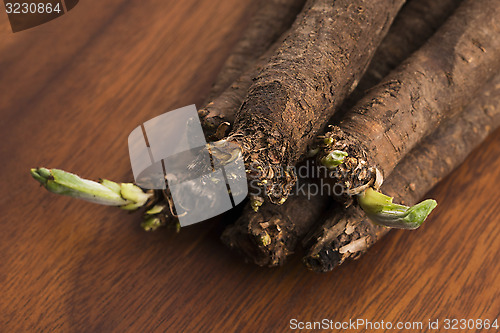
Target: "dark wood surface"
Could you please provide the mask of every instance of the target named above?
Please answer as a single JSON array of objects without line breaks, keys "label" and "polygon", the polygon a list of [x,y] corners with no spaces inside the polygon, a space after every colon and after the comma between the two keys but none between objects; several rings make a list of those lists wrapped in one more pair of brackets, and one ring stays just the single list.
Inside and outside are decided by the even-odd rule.
[{"label": "dark wood surface", "polygon": [[14,34],[10,30],[5,13],[0,13],[0,157],[1,161],[0,242],[0,332],[39,332],[244,331],[280,332],[288,330],[292,318],[302,321],[365,319],[375,322],[422,321],[426,327],[429,319],[443,322],[446,318],[491,320],[500,317],[500,131],[496,131],[464,164],[428,194],[438,200],[439,206],[422,228],[416,231],[394,231],[359,261],[346,264],[330,274],[317,274],[306,271],[296,255],[287,266],[277,269],[265,269],[246,264],[219,242],[221,226],[212,221],[183,229],[178,235],[168,229],[146,234],[139,226],[140,216],[46,193],[29,175],[29,168],[39,166],[63,168],[89,178],[107,177],[121,181],[131,181],[127,136],[137,125],[163,112],[194,103],[200,106],[217,72],[256,6],[252,0],[108,1],[83,1],[70,13],[37,28]]}]

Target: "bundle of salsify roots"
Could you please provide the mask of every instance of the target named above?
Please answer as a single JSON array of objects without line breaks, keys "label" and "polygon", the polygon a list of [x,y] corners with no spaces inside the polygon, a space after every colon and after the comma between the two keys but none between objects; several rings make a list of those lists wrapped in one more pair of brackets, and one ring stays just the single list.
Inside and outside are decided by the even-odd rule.
[{"label": "bundle of salsify roots", "polygon": [[[280,266],[301,242],[306,252],[303,262],[310,269],[326,273],[347,260],[357,258],[392,228],[414,229],[419,227],[436,206],[435,200],[418,201],[437,183],[461,163],[475,147],[500,125],[500,11],[500,0],[395,0],[338,0],[264,0],[221,70],[205,106],[198,111],[207,140],[235,143],[241,150],[251,190],[241,216],[222,233],[223,242],[260,266]],[[131,210],[146,207],[142,226],[149,231],[162,226],[178,226],[169,191],[147,190],[130,183],[117,183],[106,180],[92,182],[62,170],[39,168],[31,171],[34,178],[52,192]],[[315,191],[296,191],[300,184],[315,185]],[[297,177],[299,168],[307,169],[307,177]],[[341,189],[322,193],[318,188]]]}]

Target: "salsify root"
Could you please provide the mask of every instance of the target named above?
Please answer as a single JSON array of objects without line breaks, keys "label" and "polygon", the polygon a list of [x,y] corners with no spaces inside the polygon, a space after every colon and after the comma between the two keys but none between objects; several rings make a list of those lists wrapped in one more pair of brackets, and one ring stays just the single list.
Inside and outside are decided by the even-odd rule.
[{"label": "salsify root", "polygon": [[343,189],[340,199],[349,204],[352,196],[358,195],[371,186],[382,183],[383,177],[388,177],[395,166],[422,138],[436,129],[441,121],[451,116],[471,101],[481,87],[500,67],[500,38],[500,27],[497,23],[500,19],[500,2],[496,0],[466,0],[428,42],[374,88],[348,113],[338,126],[333,127],[322,140],[318,160],[326,165],[329,155],[335,151],[342,151],[348,154],[343,163],[332,170],[325,180]]},{"label": "salsify root", "polygon": [[234,123],[237,110],[239,109],[252,83],[252,79],[265,64],[268,57],[275,52],[282,42],[280,38],[259,58],[255,64],[244,72],[226,89],[202,108],[198,112],[206,137],[211,140],[218,140],[224,138],[231,129]]},{"label": "salsify root", "polygon": [[285,201],[297,177],[290,170],[305,154],[308,146],[348,94],[355,88],[379,44],[385,35],[404,1],[367,0],[309,0],[285,37],[283,42],[257,76],[253,78],[253,82],[244,101],[236,116],[233,130],[227,139],[240,145],[250,177],[259,181],[261,192],[257,197],[268,198],[271,202],[280,204]]},{"label": "salsify root", "polygon": [[[225,229],[221,237],[222,242],[232,249],[237,251],[247,259],[260,266],[278,266],[283,264],[289,255],[293,253],[298,242],[302,236],[308,232],[313,222],[318,221],[324,212],[333,202],[329,196],[319,195],[308,196],[309,192],[293,195],[282,205],[264,204],[256,213],[250,204],[245,207],[241,216],[236,222]],[[307,184],[301,181],[300,187]],[[307,185],[303,191],[307,191]]]},{"label": "salsify root", "polygon": [[[394,171],[381,188],[385,192],[400,202],[409,205],[413,205],[421,198],[435,185],[455,168],[491,133],[500,126],[500,76],[497,76],[485,85],[474,101],[467,106],[461,113],[454,117],[445,121],[437,130],[411,151],[397,166]],[[341,264],[348,259],[356,259],[391,229],[372,223],[361,209],[354,205],[342,211],[330,211],[323,220],[321,225],[305,239],[304,243],[308,251],[304,261],[307,267],[315,271],[326,272]]]},{"label": "salsify root", "polygon": [[[228,247],[239,252],[248,260],[261,266],[273,266],[282,265],[289,255],[293,253],[298,242],[318,221],[317,216],[323,214],[331,203],[331,199],[325,195],[313,195],[297,193],[292,196],[282,205],[264,204],[258,211],[254,212],[253,202],[248,203],[240,217],[237,221],[226,228],[221,238]],[[447,0],[443,1],[425,0],[410,0],[401,10],[376,53],[369,67],[355,91],[348,99],[358,99],[362,92],[378,83],[382,77],[386,75],[414,51],[424,44],[441,24],[447,19],[462,0]],[[296,187],[302,186],[304,180],[299,179]],[[251,83],[247,81],[248,87]],[[343,108],[348,104],[344,103]]]},{"label": "salsify root", "polygon": [[282,42],[281,36],[288,30],[304,5],[305,0],[266,0],[252,18],[245,32],[225,62],[213,85],[205,106],[198,111],[207,138],[211,140],[222,139],[229,130],[234,122],[235,115],[248,91],[254,77],[265,63],[266,59],[275,51]]},{"label": "salsify root", "polygon": [[244,71],[252,67],[261,55],[265,53],[273,43],[277,41],[284,32],[289,28],[304,5],[305,0],[261,0],[259,8],[250,20],[243,34],[234,47],[217,76],[207,99],[207,104],[211,102],[232,85]]},{"label": "salsify root", "polygon": [[383,39],[362,79],[352,94],[344,102],[343,108],[349,109],[364,96],[365,92],[377,84],[388,74],[413,53],[419,49],[437,30],[444,22],[464,0],[409,0],[403,7],[393,23],[387,36]]}]

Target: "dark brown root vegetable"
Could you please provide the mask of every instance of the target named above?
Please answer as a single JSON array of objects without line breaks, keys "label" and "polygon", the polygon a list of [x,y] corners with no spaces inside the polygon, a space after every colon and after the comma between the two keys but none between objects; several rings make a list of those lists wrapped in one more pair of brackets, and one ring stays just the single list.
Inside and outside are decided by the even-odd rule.
[{"label": "dark brown root vegetable", "polygon": [[213,85],[205,106],[198,111],[204,129],[210,139],[220,139],[225,133],[233,122],[236,111],[241,105],[251,83],[251,79],[260,67],[258,63],[269,56],[280,44],[279,38],[289,28],[304,5],[305,0],[267,0],[262,2],[262,6],[253,16],[244,33],[225,62]]},{"label": "dark brown root vegetable", "polygon": [[203,108],[198,111],[203,127],[210,140],[222,139],[231,128],[234,123],[236,112],[240,107],[252,83],[252,79],[262,68],[266,62],[267,58],[278,48],[282,41],[281,39],[273,44],[259,59],[252,67],[247,70],[235,81],[217,97],[210,102]]},{"label": "dark brown root vegetable", "polygon": [[256,214],[251,205],[246,206],[241,216],[234,225],[228,226],[222,234],[221,239],[228,247],[241,253],[245,258],[258,265],[271,267],[282,265],[288,256],[293,253],[299,239],[308,232],[312,222],[318,221],[324,212],[333,202],[329,196],[319,195],[308,195],[306,186],[313,183],[301,182],[300,186],[306,185],[301,194],[290,196],[286,203],[280,206],[269,204],[263,205]]},{"label": "dark brown root vegetable", "polygon": [[[293,253],[298,242],[318,220],[316,216],[324,213],[331,200],[328,196],[299,194],[290,198],[282,205],[275,205],[265,204],[255,213],[249,203],[240,218],[233,224],[228,226],[222,236],[222,240],[227,246],[240,252],[250,261],[262,266],[274,266],[283,264],[289,254]],[[443,1],[425,0],[410,0],[401,10],[376,53],[366,73],[361,80],[356,91],[349,99],[358,98],[361,92],[373,86],[379,82],[381,77],[386,75],[401,62],[422,45],[449,16],[462,0],[447,0]],[[299,178],[298,186],[302,185],[303,180]]]},{"label": "dark brown root vegetable", "polygon": [[[382,190],[404,204],[413,205],[420,199],[435,185],[461,163],[473,149],[477,146],[491,133],[500,126],[500,76],[497,76],[487,84],[474,101],[455,117],[447,120],[437,130],[414,149],[404,158],[384,184]],[[354,205],[341,212],[331,210],[326,216],[325,222],[304,241],[305,247],[309,249],[304,261],[307,267],[315,271],[326,272],[341,264],[346,260],[357,258],[391,229],[376,225],[368,220],[362,210]]]},{"label": "dark brown root vegetable", "polygon": [[245,162],[252,178],[259,180],[260,197],[268,197],[272,203],[283,203],[295,181],[295,175],[290,170],[304,155],[308,146],[344,99],[356,86],[378,46],[404,1],[372,0],[310,0],[306,4],[281,45],[265,66],[255,78],[246,98],[237,114],[233,132],[229,136],[229,140],[239,144],[243,151]]},{"label": "dark brown root vegetable", "polygon": [[260,2],[260,7],[252,17],[245,31],[240,39],[236,44],[231,53],[223,65],[213,85],[207,100],[209,102],[213,100],[229,87],[245,70],[251,68],[260,56],[264,54],[270,47],[290,27],[304,5],[305,0],[264,0]]},{"label": "dark brown root vegetable", "polygon": [[[279,38],[291,25],[304,4],[306,0],[272,0],[264,1],[262,6],[253,16],[241,39],[240,39],[224,64],[212,88],[208,98],[209,103],[197,111],[206,137],[210,141],[222,138],[234,121],[236,110],[240,107],[246,93],[251,84],[251,79],[257,72],[264,60],[274,52],[281,42]],[[148,210],[143,225],[148,230],[157,228],[162,225],[171,224],[177,225],[178,221],[174,217],[171,196],[168,189],[164,191],[156,190],[148,205],[151,208],[158,208]]]},{"label": "dark brown root vegetable", "polygon": [[359,84],[354,91],[347,99],[344,103],[343,107],[347,109],[351,108],[358,101],[362,98],[365,92],[381,81],[381,80],[427,41],[464,0],[413,0],[407,2],[403,7],[397,16],[387,35],[382,41],[375,54],[370,65]]},{"label": "dark brown root vegetable", "polygon": [[500,67],[500,24],[500,2],[496,0],[466,0],[428,42],[379,84],[350,111],[344,119],[325,136],[324,144],[317,158],[327,166],[332,152],[341,151],[349,153],[343,164],[335,168],[325,180],[344,187],[344,200],[363,191],[382,179],[376,180],[377,169],[386,178],[395,166],[420,139],[434,130],[441,121],[466,105],[483,85]]}]

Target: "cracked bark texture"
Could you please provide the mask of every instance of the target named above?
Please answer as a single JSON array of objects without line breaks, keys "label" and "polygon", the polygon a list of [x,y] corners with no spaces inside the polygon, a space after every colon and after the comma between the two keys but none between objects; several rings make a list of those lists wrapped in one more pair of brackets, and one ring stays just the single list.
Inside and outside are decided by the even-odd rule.
[{"label": "cracked bark texture", "polygon": [[[500,126],[500,75],[498,75],[484,86],[474,101],[467,106],[462,112],[444,122],[436,131],[415,148],[404,158],[381,188],[383,192],[395,198],[395,202],[410,206],[416,204],[427,192],[465,160],[475,147],[479,145],[487,136]],[[309,250],[303,261],[309,269],[321,272],[327,272],[349,259],[356,259],[372,245],[388,233],[391,229],[373,224],[357,206],[352,206],[343,211],[333,210],[325,215],[323,224],[304,239],[304,246]]]},{"label": "cracked bark texture", "polygon": [[[221,139],[234,121],[234,116],[248,90],[252,78],[260,67],[259,63],[269,56],[269,49],[274,50],[278,47],[280,37],[289,28],[304,5],[305,0],[263,0],[260,8],[253,16],[242,36],[223,65],[213,85],[204,107],[199,112],[203,127],[209,139]],[[218,127],[224,122],[229,122],[229,126]]]},{"label": "cracked bark texture", "polygon": [[[284,264],[288,256],[293,253],[297,244],[302,237],[319,223],[319,216],[325,213],[332,200],[325,196],[316,195],[310,196],[300,195],[291,197],[282,205],[275,205],[265,204],[258,212],[254,212],[249,203],[240,218],[233,224],[227,227],[221,238],[227,246],[241,253],[247,260],[259,265],[271,267]],[[412,0],[404,5],[376,53],[366,73],[363,77],[355,92],[347,99],[351,101],[360,97],[361,91],[370,88],[379,82],[381,77],[386,75],[415,50],[422,46],[435,31],[449,16],[463,0],[446,0],[438,2],[433,0]],[[348,100],[343,104],[341,112],[347,108]],[[300,209],[289,209],[290,205]]]},{"label": "cracked bark texture", "polygon": [[405,4],[396,18],[387,35],[382,41],[373,58],[370,65],[359,84],[354,91],[345,101],[343,107],[349,109],[354,106],[356,102],[360,100],[366,92],[378,83],[389,73],[413,53],[419,49],[437,30],[443,23],[457,8],[464,0],[411,0]]},{"label": "cracked bark texture", "polygon": [[229,135],[229,139],[239,144],[243,150],[245,162],[251,178],[260,179],[261,197],[266,197],[273,203],[282,203],[288,195],[295,181],[296,177],[290,169],[303,157],[307,147],[323,127],[348,94],[354,89],[368,65],[376,49],[387,32],[394,18],[403,4],[403,0],[309,0],[281,45],[262,70],[255,78],[241,107],[236,116],[233,132]]},{"label": "cracked bark texture", "polygon": [[500,0],[466,0],[428,42],[373,89],[348,113],[338,126],[325,135],[333,140],[333,144],[324,146],[318,157],[320,159],[333,150],[345,150],[350,154],[345,163],[332,172],[326,180],[342,185],[348,195],[342,197],[341,201],[349,200],[348,196],[360,193],[357,189],[374,183],[374,169],[381,171],[384,177],[388,176],[396,165],[422,138],[436,129],[442,120],[451,116],[471,101],[481,87],[500,67],[500,24]]},{"label": "cracked bark texture", "polygon": [[240,39],[236,44],[228,58],[223,65],[214,83],[210,94],[207,100],[211,101],[230,86],[239,77],[241,73],[250,68],[257,60],[261,55],[265,53],[274,42],[278,40],[283,33],[290,27],[305,4],[306,0],[260,0],[260,7],[252,17],[244,33]]}]

